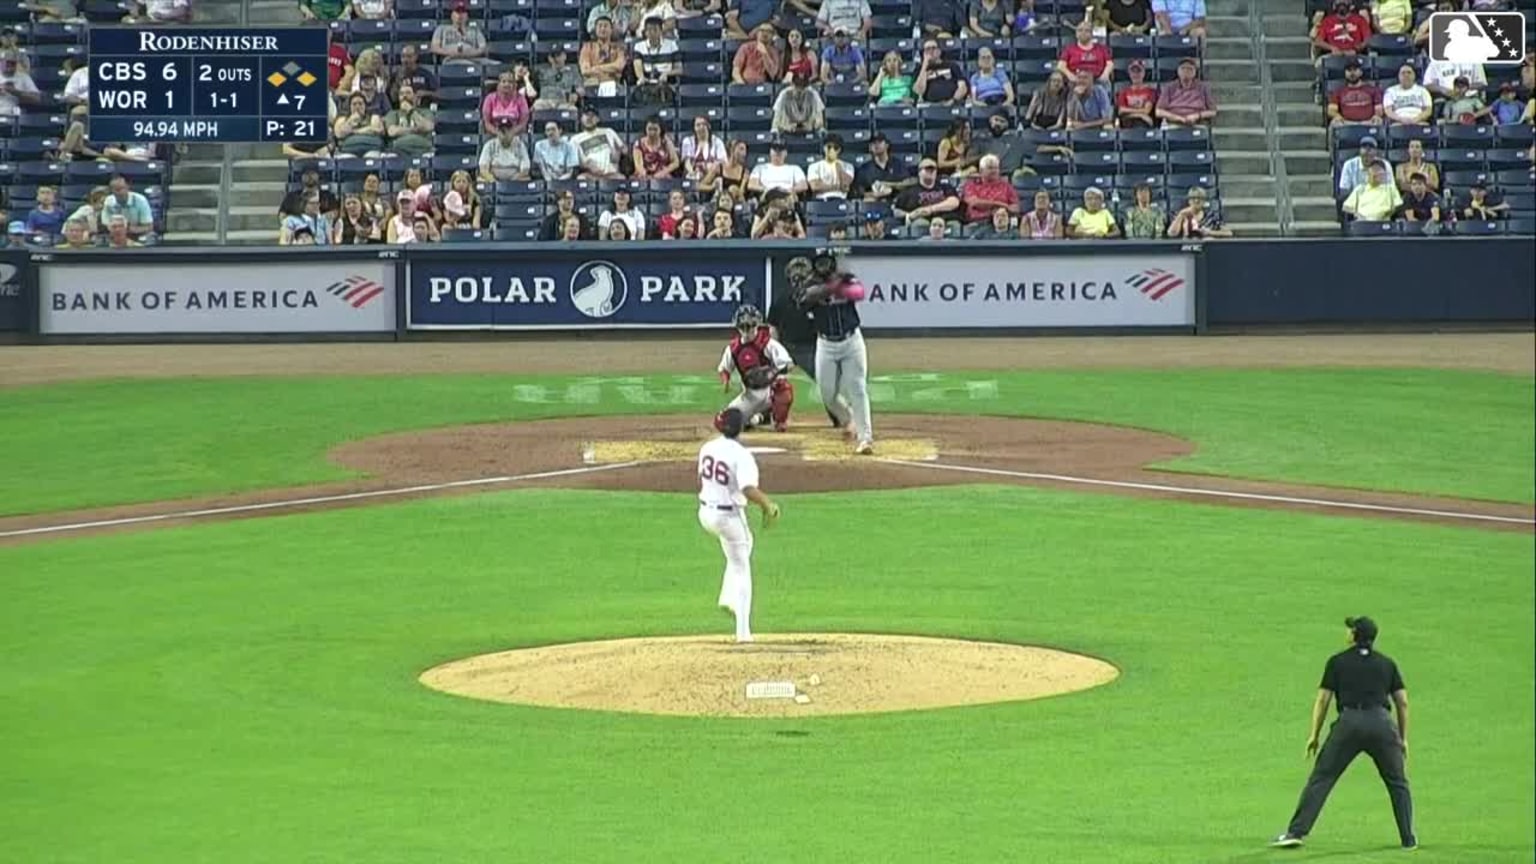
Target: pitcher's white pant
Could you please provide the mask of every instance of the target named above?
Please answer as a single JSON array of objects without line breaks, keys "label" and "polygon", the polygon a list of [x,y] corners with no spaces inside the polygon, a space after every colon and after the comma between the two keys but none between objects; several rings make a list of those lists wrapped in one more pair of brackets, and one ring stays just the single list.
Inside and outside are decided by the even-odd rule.
[{"label": "pitcher's white pant", "polygon": [[698,519],[704,529],[718,538],[726,559],[726,563],[718,603],[732,612],[736,620],[735,634],[738,641],[751,640],[750,618],[752,599],[751,555],[753,547],[753,538],[744,508],[722,510],[715,506],[700,504]]},{"label": "pitcher's white pant", "polygon": [[[818,338],[816,354],[816,380],[824,406],[843,424],[852,420],[859,443],[873,443],[871,411],[867,385],[867,357],[865,343],[861,331],[857,331],[841,342],[832,342],[822,338]],[[841,402],[839,397],[845,397],[848,403]]]}]

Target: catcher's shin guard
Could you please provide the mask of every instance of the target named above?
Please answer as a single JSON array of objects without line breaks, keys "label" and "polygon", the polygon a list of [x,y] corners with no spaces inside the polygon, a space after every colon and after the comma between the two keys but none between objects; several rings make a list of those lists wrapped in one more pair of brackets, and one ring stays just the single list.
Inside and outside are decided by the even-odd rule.
[{"label": "catcher's shin guard", "polygon": [[773,384],[771,395],[771,413],[775,428],[782,430],[787,426],[787,422],[794,399],[794,390],[792,381],[786,377],[779,377]]}]

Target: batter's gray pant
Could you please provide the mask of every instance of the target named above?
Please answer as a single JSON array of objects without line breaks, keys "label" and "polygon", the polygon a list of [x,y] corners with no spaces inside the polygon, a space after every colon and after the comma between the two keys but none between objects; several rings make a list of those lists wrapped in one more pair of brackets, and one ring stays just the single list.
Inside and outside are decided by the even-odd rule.
[{"label": "batter's gray pant", "polygon": [[[793,363],[807,375],[815,383],[817,379],[816,364],[816,342],[800,343],[786,344],[786,350],[790,353]],[[840,428],[842,424],[838,420],[837,415],[827,408],[826,415],[834,427]]]},{"label": "batter's gray pant", "polygon": [[[851,417],[859,443],[873,443],[873,435],[870,405],[867,384],[867,357],[865,343],[861,332],[856,330],[852,335],[841,341],[830,341],[824,338],[818,339],[816,357],[816,379],[823,403],[842,425],[847,423]],[[846,397],[846,404],[839,401],[839,397]]]},{"label": "batter's gray pant", "polygon": [[1396,725],[1385,708],[1345,709],[1341,711],[1322,747],[1287,831],[1290,836],[1303,837],[1309,834],[1336,782],[1357,755],[1364,751],[1371,757],[1388,791],[1401,843],[1406,846],[1415,844],[1412,798],[1404,766],[1404,752]]}]

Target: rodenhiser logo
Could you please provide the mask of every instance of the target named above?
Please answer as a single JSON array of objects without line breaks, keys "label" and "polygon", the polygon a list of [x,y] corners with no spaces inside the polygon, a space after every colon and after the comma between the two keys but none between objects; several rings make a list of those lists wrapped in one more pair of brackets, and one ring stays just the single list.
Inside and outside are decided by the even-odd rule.
[{"label": "rodenhiser logo", "polygon": [[[50,304],[54,312],[120,311],[243,310],[286,310],[319,308],[322,302],[342,304],[355,310],[361,310],[386,290],[384,286],[366,277],[353,275],[319,290],[306,288],[230,289],[209,286],[188,290],[146,290],[134,291],[98,290],[56,291],[51,293]],[[334,299],[321,300],[322,294]]]}]

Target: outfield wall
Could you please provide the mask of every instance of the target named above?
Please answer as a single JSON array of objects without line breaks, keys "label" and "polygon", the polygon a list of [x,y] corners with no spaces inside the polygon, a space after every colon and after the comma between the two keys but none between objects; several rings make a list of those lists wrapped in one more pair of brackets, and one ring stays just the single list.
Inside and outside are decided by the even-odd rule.
[{"label": "outfield wall", "polygon": [[[802,242],[696,243],[481,244],[345,248],[161,248],[128,252],[97,250],[67,253],[0,250],[0,328],[28,341],[183,338],[318,338],[401,339],[453,332],[673,331],[721,326],[741,302],[769,306],[789,258],[816,250]],[[845,260],[872,290],[860,309],[869,331],[940,335],[991,333],[1187,333],[1276,326],[1531,326],[1536,315],[1536,240],[1529,238],[1442,238],[1421,240],[1228,240],[1204,243],[1136,242],[919,242],[853,243]]]}]

